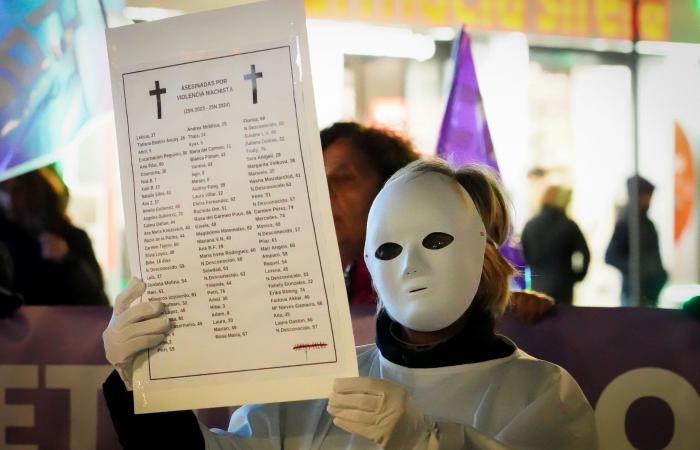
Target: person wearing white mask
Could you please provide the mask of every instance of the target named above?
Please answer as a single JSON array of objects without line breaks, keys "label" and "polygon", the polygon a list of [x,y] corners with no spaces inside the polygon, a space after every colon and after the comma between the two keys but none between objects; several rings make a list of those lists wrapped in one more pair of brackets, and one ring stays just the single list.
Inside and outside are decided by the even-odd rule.
[{"label": "person wearing white mask", "polygon": [[[233,413],[228,430],[209,430],[184,412],[137,416],[128,411],[128,394],[115,372],[105,384],[105,396],[124,448],[138,448],[145,436],[162,427],[169,440],[174,432],[181,437],[169,442],[191,442],[190,448],[222,449],[486,449],[596,449],[597,443],[592,409],[573,378],[563,368],[527,355],[506,338],[494,334],[494,319],[505,310],[509,297],[508,278],[514,271],[497,249],[506,238],[510,227],[507,204],[495,179],[479,167],[467,166],[455,172],[444,161],[415,161],[393,175],[375,199],[369,214],[364,256],[379,296],[376,343],[358,348],[359,378],[337,379],[328,399],[244,406]],[[142,326],[137,330],[145,336],[163,333],[155,308],[144,313],[144,320],[120,320],[115,306],[114,331],[105,331],[105,346],[111,362],[119,367],[122,379],[129,380],[129,363],[134,353],[153,344],[145,342],[129,346],[123,338],[134,339],[134,324],[151,322],[153,333]],[[139,289],[122,298],[123,303],[138,293]],[[177,428],[167,421],[179,421]]]}]

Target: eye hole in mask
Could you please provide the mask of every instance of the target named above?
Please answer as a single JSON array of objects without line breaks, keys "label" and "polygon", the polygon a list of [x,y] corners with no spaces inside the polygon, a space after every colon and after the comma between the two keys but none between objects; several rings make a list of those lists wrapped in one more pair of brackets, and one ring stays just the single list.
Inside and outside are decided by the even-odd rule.
[{"label": "eye hole in mask", "polygon": [[379,246],[375,252],[375,258],[382,260],[390,260],[395,258],[401,253],[403,249],[401,245],[392,242],[388,242],[383,244]]},{"label": "eye hole in mask", "polygon": [[454,241],[454,237],[449,234],[441,232],[434,232],[429,234],[423,239],[422,244],[426,249],[436,250],[441,249],[447,246]]}]

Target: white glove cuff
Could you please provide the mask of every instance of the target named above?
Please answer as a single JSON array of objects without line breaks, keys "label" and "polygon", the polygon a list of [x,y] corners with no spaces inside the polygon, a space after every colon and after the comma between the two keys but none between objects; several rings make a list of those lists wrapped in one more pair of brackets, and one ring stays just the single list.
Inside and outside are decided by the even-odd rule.
[{"label": "white glove cuff", "polygon": [[[127,364],[122,364],[115,366],[116,370],[123,382],[126,388],[129,392],[133,391],[131,376],[132,368],[130,367],[125,367]],[[127,365],[131,366],[131,364]]]},{"label": "white glove cuff", "polygon": [[430,431],[430,435],[425,443],[425,446],[417,448],[427,450],[452,449],[463,448],[475,449],[477,447],[465,446],[464,431],[464,427],[460,424],[445,422],[433,422]]},{"label": "white glove cuff", "polygon": [[436,431],[436,423],[426,416],[421,414],[414,416],[414,423],[402,432],[395,434],[386,445],[385,450],[403,450],[405,449],[420,450],[431,448],[428,445]]}]

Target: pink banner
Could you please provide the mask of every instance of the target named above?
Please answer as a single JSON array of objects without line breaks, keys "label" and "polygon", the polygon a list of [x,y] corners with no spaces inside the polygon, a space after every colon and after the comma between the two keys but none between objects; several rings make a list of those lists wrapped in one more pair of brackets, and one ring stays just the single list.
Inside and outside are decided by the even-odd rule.
[{"label": "pink banner", "polygon": [[[697,419],[700,415],[700,323],[677,311],[642,309],[573,308],[559,307],[555,313],[535,325],[524,325],[507,316],[500,325],[500,332],[508,336],[529,354],[557,363],[573,374],[595,408],[602,449],[697,449],[700,435]],[[0,449],[43,450],[106,450],[119,448],[101,392],[101,384],[110,370],[104,358],[101,336],[112,310],[98,307],[27,307],[8,319],[0,321]],[[364,306],[353,309],[356,343],[372,342],[374,334],[373,308]],[[200,419],[212,427],[227,427],[228,410],[218,409],[199,412]]]}]

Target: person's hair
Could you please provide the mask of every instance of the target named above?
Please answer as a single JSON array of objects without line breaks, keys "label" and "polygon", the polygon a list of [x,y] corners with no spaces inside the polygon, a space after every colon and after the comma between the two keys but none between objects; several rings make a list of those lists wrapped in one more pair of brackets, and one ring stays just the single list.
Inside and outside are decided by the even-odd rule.
[{"label": "person's hair", "polygon": [[501,253],[500,248],[507,240],[511,230],[510,207],[497,178],[491,168],[475,164],[465,165],[456,170],[452,169],[446,161],[436,158],[414,161],[398,171],[387,181],[387,185],[400,178],[407,176],[414,177],[424,173],[439,173],[452,179],[462,186],[472,199],[484,224],[487,234],[487,243],[485,247],[483,267],[480,281],[474,301],[474,305],[495,317],[501,315],[507,306],[510,298],[509,277],[517,273],[515,269]]},{"label": "person's hair", "polygon": [[[68,189],[56,171],[52,167],[48,166],[27,173],[1,183],[0,190],[7,190],[13,200],[13,213],[17,215],[15,219],[25,224],[31,217],[32,221],[41,227],[42,231],[58,231],[71,222],[66,214],[69,197]],[[21,194],[24,201],[23,204],[15,206],[15,197]]]},{"label": "person's hair", "polygon": [[548,206],[557,208],[561,210],[565,211],[570,203],[572,192],[570,188],[558,185],[550,185],[545,191],[542,196],[541,202],[542,206]]},{"label": "person's hair", "polygon": [[380,175],[382,184],[391,177],[395,172],[409,163],[416,160],[420,157],[409,140],[392,130],[365,126],[356,122],[337,122],[320,131],[321,144],[324,152],[331,145],[339,141],[345,141],[350,147],[364,155],[366,162]]},{"label": "person's hair", "polygon": [[637,191],[641,194],[651,194],[655,191],[655,185],[645,178],[639,175],[635,175],[626,179],[627,190],[630,195]]}]

